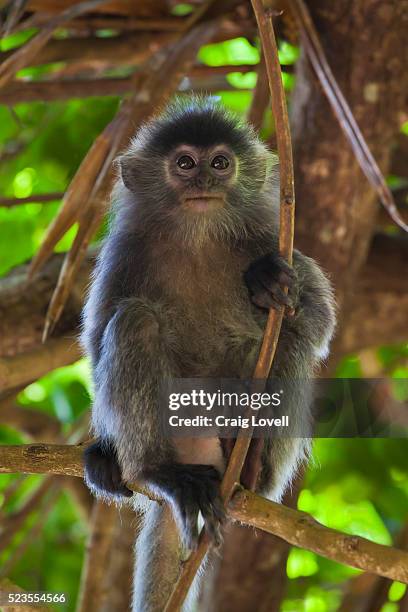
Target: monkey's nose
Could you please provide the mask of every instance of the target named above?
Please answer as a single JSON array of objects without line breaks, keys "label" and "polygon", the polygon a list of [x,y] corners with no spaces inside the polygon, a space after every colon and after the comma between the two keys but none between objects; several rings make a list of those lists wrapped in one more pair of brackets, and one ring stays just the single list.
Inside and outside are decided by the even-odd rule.
[{"label": "monkey's nose", "polygon": [[198,188],[203,190],[208,189],[213,186],[214,182],[212,176],[207,173],[203,172],[202,172],[197,175],[196,180],[196,185]]}]

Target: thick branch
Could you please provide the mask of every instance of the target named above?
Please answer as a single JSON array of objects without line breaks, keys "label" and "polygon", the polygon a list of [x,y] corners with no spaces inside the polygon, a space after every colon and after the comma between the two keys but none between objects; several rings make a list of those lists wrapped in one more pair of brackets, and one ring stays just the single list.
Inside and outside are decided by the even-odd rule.
[{"label": "thick branch", "polygon": [[81,352],[75,337],[52,339],[46,343],[28,352],[13,356],[0,358],[0,393],[13,389],[21,387],[40,378],[50,371],[70,364],[81,358]]},{"label": "thick branch", "polygon": [[395,580],[408,583],[408,553],[395,548],[375,543],[361,537],[349,535],[324,526],[307,514],[267,500],[248,491],[239,491],[234,497],[230,505],[230,515],[234,520],[238,520],[278,536],[291,544],[314,552],[332,560]]},{"label": "thick branch", "polygon": [[[378,544],[361,537],[348,535],[322,525],[307,514],[267,500],[249,491],[241,490],[234,495],[228,509],[230,518],[256,527],[279,537],[295,546],[303,547],[327,558],[404,583],[408,583],[408,553],[394,548]],[[59,446],[39,445],[0,446],[0,473],[13,473],[17,472],[62,474],[81,477],[83,473],[82,456],[83,446]],[[146,493],[141,487],[131,484],[132,489],[138,492]]]}]

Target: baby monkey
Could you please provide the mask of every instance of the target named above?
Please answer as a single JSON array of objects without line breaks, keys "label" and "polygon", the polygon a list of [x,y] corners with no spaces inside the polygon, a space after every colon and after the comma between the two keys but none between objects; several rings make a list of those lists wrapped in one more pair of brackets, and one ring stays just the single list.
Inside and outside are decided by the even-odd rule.
[{"label": "baby monkey", "polygon": [[[286,311],[271,376],[287,380],[310,378],[327,351],[335,327],[335,309],[331,285],[315,261],[295,250],[292,268],[279,256],[278,198],[277,161],[248,126],[208,97],[174,101],[161,115],[140,128],[127,151],[119,159],[120,176],[113,192],[114,213],[110,231],[100,252],[83,318],[83,345],[92,362],[95,390],[92,417],[97,442],[85,452],[85,478],[94,493],[118,498],[133,495],[125,484],[137,481],[166,500],[177,523],[184,545],[193,549],[198,539],[197,518],[200,511],[208,534],[218,544],[224,512],[220,496],[220,484],[226,461],[226,450],[219,438],[170,438],[163,435],[159,426],[158,389],[162,380],[170,378],[250,378],[256,362],[269,309],[283,305]],[[136,612],[162,610],[178,572],[174,550],[179,545],[165,540],[171,515],[152,501],[138,545],[134,605]],[[286,437],[265,440],[257,490],[278,501],[308,450],[307,438]],[[310,422],[310,399],[295,386],[284,407],[294,425]],[[160,573],[161,589],[152,588]]]}]

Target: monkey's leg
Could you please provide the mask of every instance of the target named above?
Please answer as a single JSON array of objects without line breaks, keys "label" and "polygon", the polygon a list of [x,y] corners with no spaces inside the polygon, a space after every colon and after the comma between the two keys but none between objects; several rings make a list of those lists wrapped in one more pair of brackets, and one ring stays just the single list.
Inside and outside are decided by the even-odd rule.
[{"label": "monkey's leg", "polygon": [[95,369],[95,400],[93,410],[93,424],[98,435],[104,440],[111,439],[114,445],[125,482],[140,481],[170,504],[179,526],[184,543],[189,548],[195,548],[198,536],[196,524],[198,513],[202,513],[208,533],[217,541],[224,512],[220,496],[220,473],[206,452],[196,452],[195,456],[183,453],[165,433],[161,425],[159,390],[162,381],[178,375],[179,349],[177,341],[177,325],[183,327],[183,321],[164,305],[145,299],[131,298],[120,303],[103,336],[100,359]]}]

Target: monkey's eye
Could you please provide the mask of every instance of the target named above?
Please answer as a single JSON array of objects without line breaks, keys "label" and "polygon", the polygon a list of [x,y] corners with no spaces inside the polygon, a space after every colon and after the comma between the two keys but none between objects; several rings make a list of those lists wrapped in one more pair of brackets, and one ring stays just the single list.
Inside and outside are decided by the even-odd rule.
[{"label": "monkey's eye", "polygon": [[185,170],[189,170],[196,166],[196,162],[195,161],[191,156],[187,155],[183,155],[177,160],[177,164],[181,169]]},{"label": "monkey's eye", "polygon": [[213,158],[213,159],[210,166],[217,170],[224,170],[228,168],[230,164],[229,160],[223,155],[218,155]]}]

